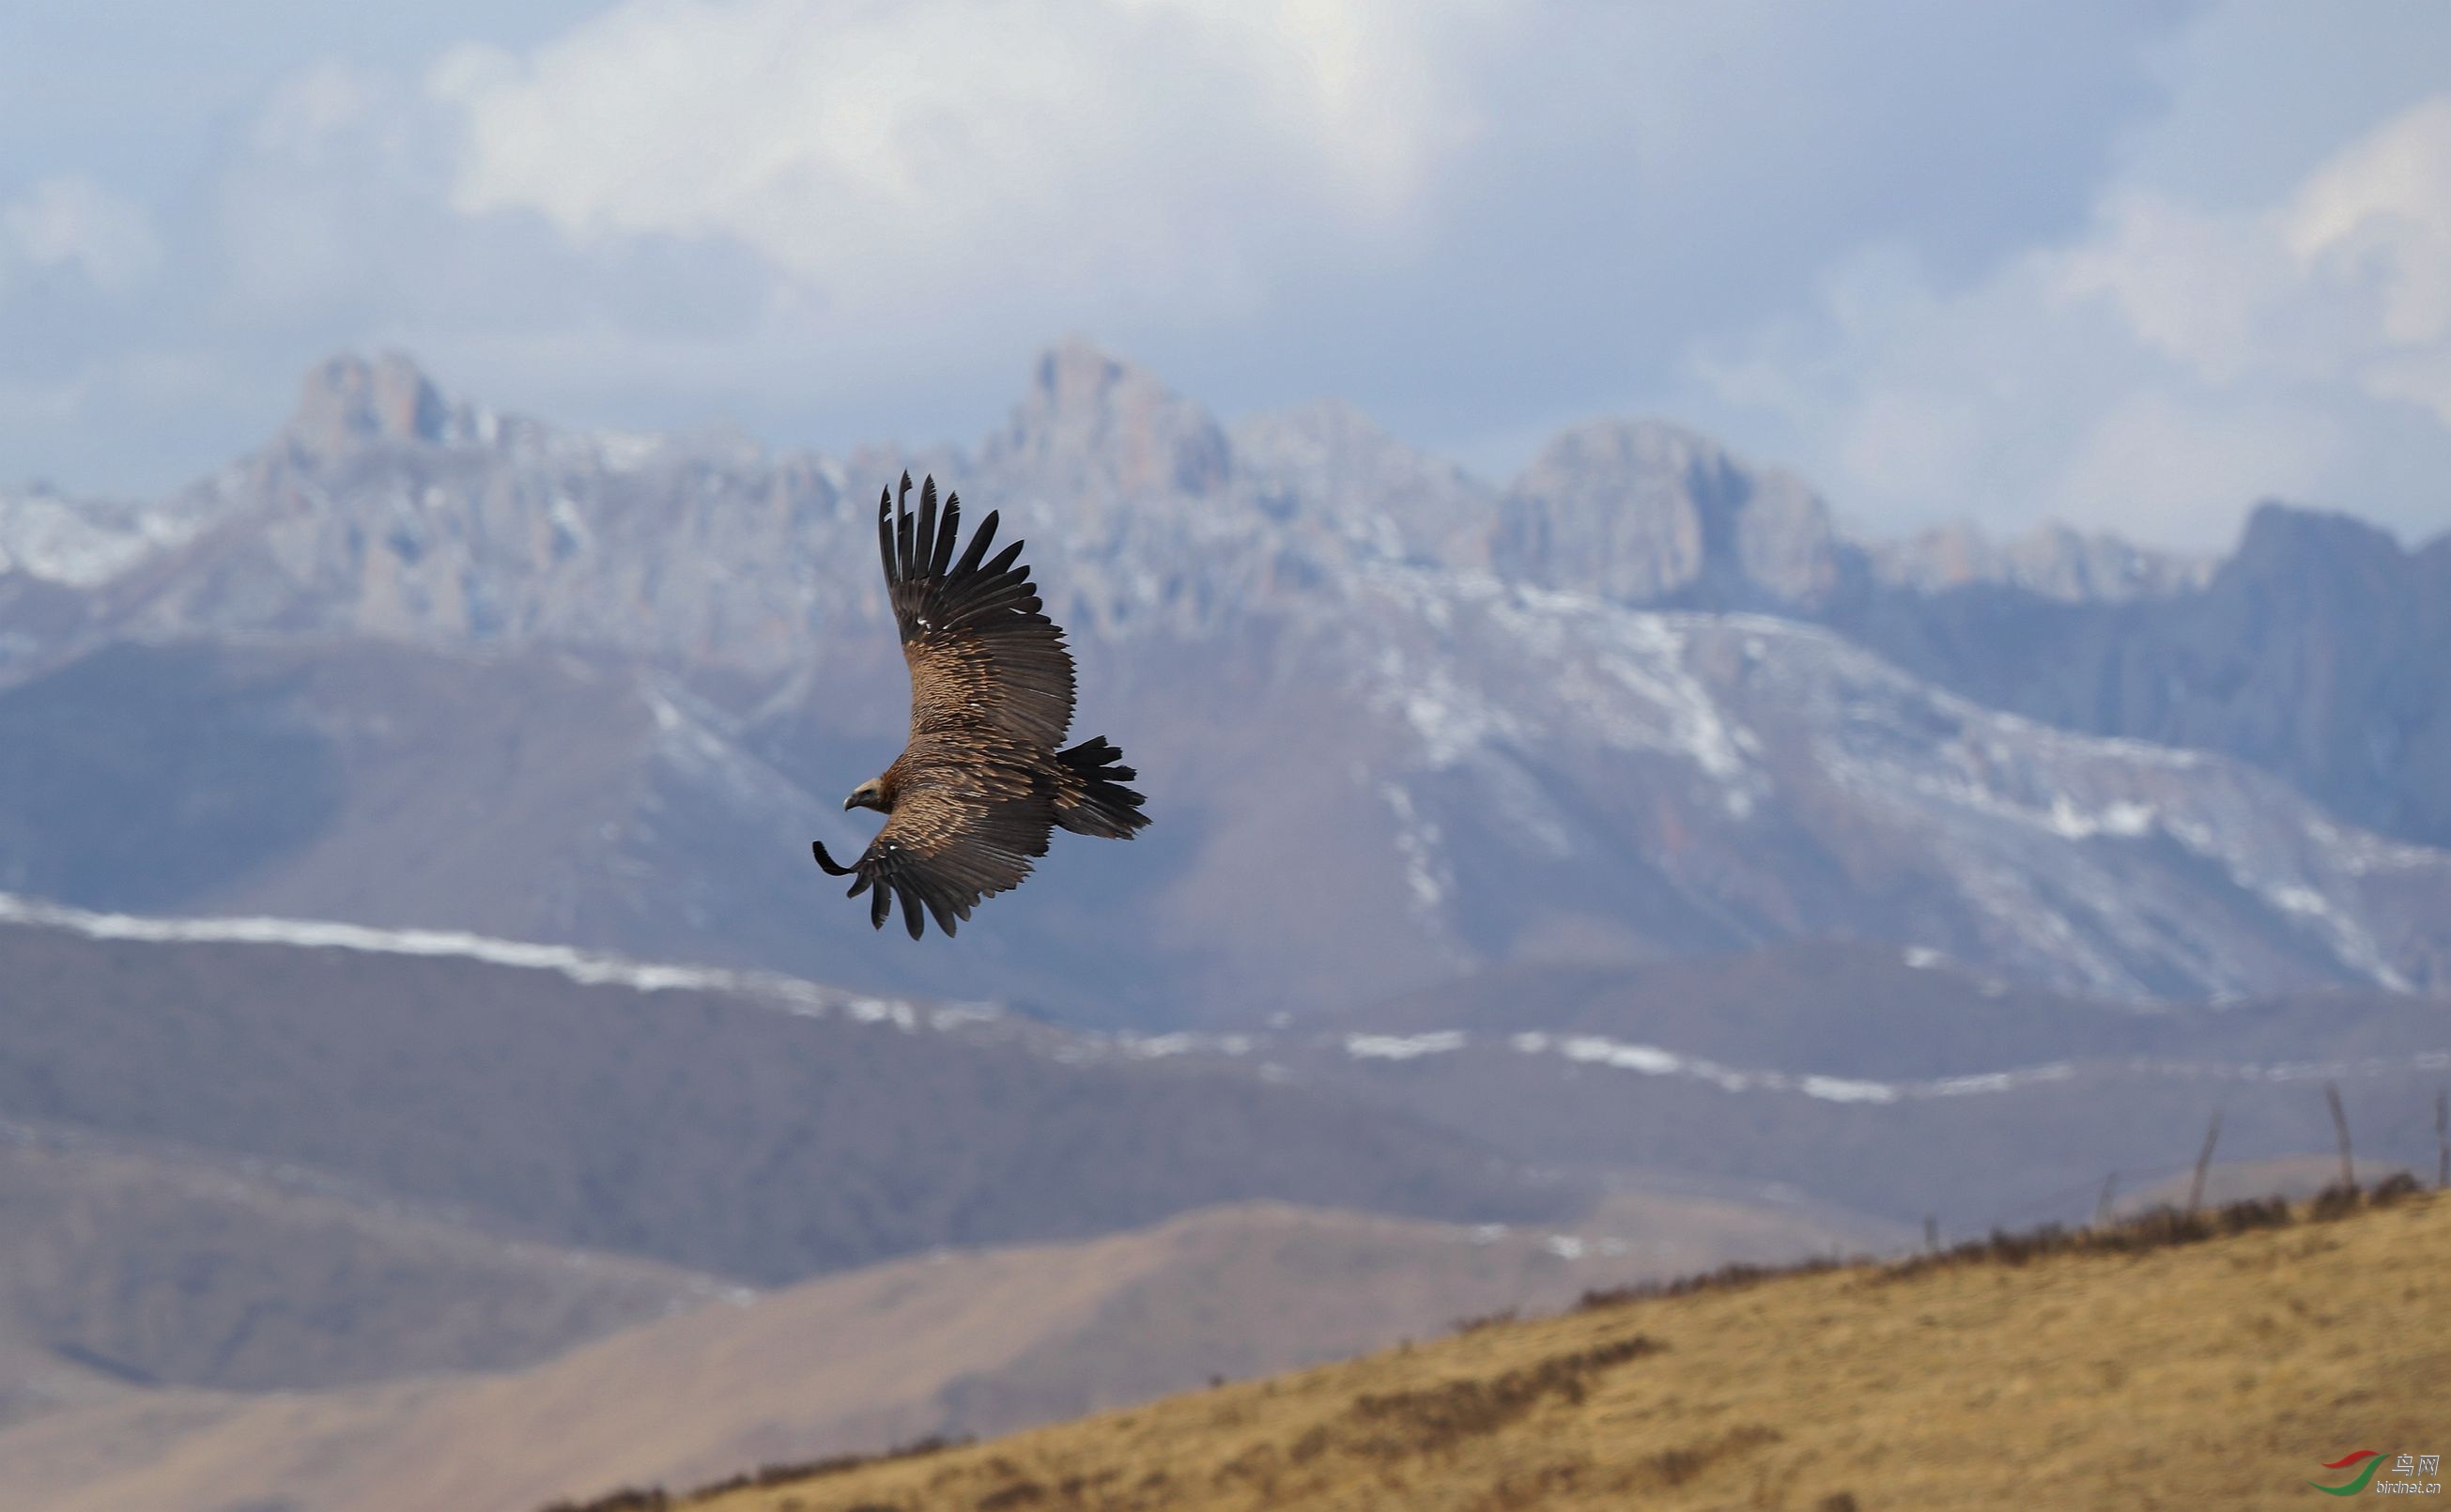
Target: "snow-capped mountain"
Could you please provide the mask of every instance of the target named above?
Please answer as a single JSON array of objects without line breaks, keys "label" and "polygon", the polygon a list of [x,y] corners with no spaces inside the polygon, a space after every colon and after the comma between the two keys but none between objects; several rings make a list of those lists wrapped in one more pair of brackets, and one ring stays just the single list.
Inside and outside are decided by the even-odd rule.
[{"label": "snow-capped mountain", "polygon": [[[452,908],[526,892],[563,900],[522,918],[556,938],[671,954],[641,920],[683,919],[704,956],[970,996],[1014,995],[1147,1021],[1363,1000],[1499,961],[1635,958],[1841,933],[1936,951],[2023,980],[2094,993],[2200,998],[2332,981],[2440,991],[2451,977],[2451,854],[2360,831],[2265,769],[2218,753],[2064,730],[1976,703],[1865,648],[1923,645],[1970,591],[2066,615],[2158,613],[2218,588],[2203,567],[2063,535],[2015,548],[1853,545],[1808,488],[1666,425],[1606,422],[1569,432],[1504,491],[1416,452],[1336,403],[1223,424],[1147,374],[1076,344],[1047,354],[1010,422],[974,449],[774,457],[736,438],[567,433],[446,397],[405,360],[325,364],[273,445],[154,512],[97,513],[80,578],[0,576],[0,628],[27,645],[0,708],[21,762],[44,763],[45,722],[10,715],[90,675],[74,655],[109,638],[283,643],[287,658],[365,638],[409,644],[426,660],[402,725],[452,720],[449,667],[569,657],[619,673],[622,739],[528,733],[548,759],[604,776],[552,845],[515,849],[474,828],[460,842],[488,887],[391,895],[384,868],[354,847],[348,781],[330,820],[284,854],[199,884],[183,902],[312,912],[320,896],[379,923],[506,929]],[[1159,826],[1131,847],[1060,846],[1045,868],[1069,879],[997,901],[951,952],[900,952],[792,867],[808,835],[856,843],[833,799],[892,754],[905,704],[874,559],[874,492],[909,465],[1003,513],[1084,662],[1082,732],[1115,736],[1158,795]],[[317,700],[285,696],[274,726],[315,734]],[[383,763],[416,763],[415,743],[395,735]],[[365,729],[386,695],[351,691]]]}]

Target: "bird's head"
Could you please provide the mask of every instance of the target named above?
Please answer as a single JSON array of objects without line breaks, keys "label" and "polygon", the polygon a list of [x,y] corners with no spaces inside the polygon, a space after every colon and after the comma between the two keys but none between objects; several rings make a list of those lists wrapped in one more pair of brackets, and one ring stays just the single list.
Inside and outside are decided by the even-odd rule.
[{"label": "bird's head", "polygon": [[880,781],[872,778],[854,790],[844,801],[845,811],[856,808],[869,808],[883,813],[890,813],[891,806]]}]

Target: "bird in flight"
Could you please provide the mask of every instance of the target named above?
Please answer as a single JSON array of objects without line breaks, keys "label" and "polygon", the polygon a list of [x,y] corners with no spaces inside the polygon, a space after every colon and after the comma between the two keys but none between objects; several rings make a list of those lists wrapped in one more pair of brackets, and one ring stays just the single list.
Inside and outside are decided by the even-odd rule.
[{"label": "bird in flight", "polygon": [[915,519],[908,506],[911,479],[880,495],[878,532],[888,593],[912,685],[910,735],[905,749],[880,775],[856,788],[843,805],[886,813],[888,821],[853,864],[844,868],[813,840],[814,858],[829,874],[854,877],[847,896],[873,890],[872,925],[881,928],[898,897],[908,933],[920,939],[931,916],[949,937],[980,899],[1017,886],[1047,850],[1053,826],[1090,835],[1126,839],[1149,822],[1119,749],[1101,736],[1059,751],[1074,711],[1074,667],[1061,632],[1045,615],[1016,540],[985,561],[999,518],[990,511],[956,561],[959,496],[948,494],[940,513],[932,475],[923,483]]}]

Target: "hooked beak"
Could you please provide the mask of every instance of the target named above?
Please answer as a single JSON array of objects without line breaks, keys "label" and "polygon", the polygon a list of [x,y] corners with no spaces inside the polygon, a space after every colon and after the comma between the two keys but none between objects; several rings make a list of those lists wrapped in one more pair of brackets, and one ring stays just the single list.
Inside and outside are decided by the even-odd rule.
[{"label": "hooked beak", "polygon": [[844,811],[849,811],[858,806],[857,795],[845,798],[843,805]]}]

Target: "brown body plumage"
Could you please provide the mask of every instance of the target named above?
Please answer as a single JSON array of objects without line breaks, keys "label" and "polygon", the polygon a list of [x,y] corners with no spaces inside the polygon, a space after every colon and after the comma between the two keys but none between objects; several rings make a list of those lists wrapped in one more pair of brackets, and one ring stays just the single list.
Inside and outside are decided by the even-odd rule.
[{"label": "brown body plumage", "polygon": [[1074,712],[1074,670],[1060,629],[1046,618],[1016,541],[983,562],[999,519],[990,511],[957,561],[958,496],[948,495],[940,517],[932,477],[924,483],[915,518],[907,505],[912,481],[904,474],[898,501],[889,489],[880,499],[879,536],[888,591],[912,684],[911,734],[905,749],[879,776],[856,789],[844,805],[886,812],[889,821],[856,861],[842,868],[814,841],[814,859],[831,874],[854,876],[849,896],[874,889],[871,922],[880,928],[898,896],[909,933],[918,939],[931,916],[949,936],[979,899],[1017,885],[1046,850],[1053,828],[1125,839],[1147,823],[1141,795],[1122,785],[1136,776],[1103,736],[1059,751]]}]

